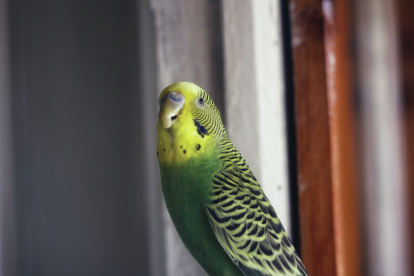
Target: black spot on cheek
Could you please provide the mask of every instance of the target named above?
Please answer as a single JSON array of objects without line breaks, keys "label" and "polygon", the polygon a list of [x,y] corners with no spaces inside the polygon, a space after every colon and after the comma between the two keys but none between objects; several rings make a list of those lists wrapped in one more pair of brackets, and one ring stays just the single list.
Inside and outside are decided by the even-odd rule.
[{"label": "black spot on cheek", "polygon": [[205,135],[209,135],[209,134],[205,127],[201,124],[195,119],[194,118],[194,123],[197,128],[197,131],[199,135],[200,135],[203,139]]},{"label": "black spot on cheek", "polygon": [[196,147],[195,145],[196,150],[200,150],[201,146],[200,144],[196,144]]},{"label": "black spot on cheek", "polygon": [[183,153],[186,154],[186,150],[183,150]]},{"label": "black spot on cheek", "polygon": [[165,147],[164,150],[165,151],[166,151]]},{"label": "black spot on cheek", "polygon": [[182,146],[181,144],[180,148],[184,147]]}]

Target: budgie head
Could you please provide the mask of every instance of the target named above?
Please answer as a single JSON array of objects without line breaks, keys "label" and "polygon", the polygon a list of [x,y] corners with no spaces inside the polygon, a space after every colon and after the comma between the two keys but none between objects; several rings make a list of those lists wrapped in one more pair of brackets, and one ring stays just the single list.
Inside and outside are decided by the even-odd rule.
[{"label": "budgie head", "polygon": [[185,162],[194,157],[210,153],[216,148],[216,144],[226,134],[221,120],[220,113],[207,93],[195,84],[187,82],[177,82],[165,88],[161,93],[159,97],[159,101],[160,109],[157,128],[158,134],[157,156],[161,163],[169,164]]}]

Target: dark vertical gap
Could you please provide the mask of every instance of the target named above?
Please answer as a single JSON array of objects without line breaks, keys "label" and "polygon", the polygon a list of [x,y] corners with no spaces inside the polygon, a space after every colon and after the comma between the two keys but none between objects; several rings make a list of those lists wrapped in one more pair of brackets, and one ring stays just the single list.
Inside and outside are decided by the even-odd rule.
[{"label": "dark vertical gap", "polygon": [[291,239],[299,256],[301,256],[301,242],[300,229],[299,206],[297,175],[297,145],[296,132],[295,115],[293,69],[293,61],[291,39],[291,26],[289,6],[289,1],[280,1],[281,5],[282,31],[283,55],[284,70],[285,92],[286,121],[287,129],[287,142],[288,164],[288,169],[290,200],[291,232]]},{"label": "dark vertical gap", "polygon": [[0,111],[2,114],[0,120],[0,154],[0,222],[0,275],[17,276],[17,267],[16,248],[17,244],[16,237],[16,224],[15,191],[13,155],[14,153],[13,148],[12,121],[12,109],[10,77],[10,61],[9,54],[10,50],[9,23],[10,16],[8,12],[10,4],[6,1],[0,1],[0,95]]},{"label": "dark vertical gap", "polygon": [[[402,84],[401,87],[400,105],[402,108],[402,118],[404,125],[405,147],[406,175],[407,194],[406,198],[408,202],[407,206],[409,211],[408,214],[408,225],[409,233],[414,233],[414,174],[413,170],[414,164],[414,147],[412,143],[414,139],[414,54],[413,50],[414,46],[414,19],[412,16],[412,11],[414,8],[414,2],[411,0],[399,0],[397,3],[397,11],[399,38],[399,55]],[[414,276],[414,239],[413,235],[409,235],[409,240],[410,244],[408,247],[411,252],[408,252],[408,259],[410,262],[411,275]]]},{"label": "dark vertical gap", "polygon": [[211,34],[212,38],[217,46],[213,50],[213,56],[215,57],[217,66],[212,68],[214,71],[213,75],[216,79],[217,84],[220,90],[215,100],[216,105],[220,112],[221,118],[224,126],[226,126],[225,98],[225,87],[224,64],[224,43],[223,30],[222,1],[220,0],[218,1],[214,1],[213,8],[216,12],[217,17],[216,28]]},{"label": "dark vertical gap", "polygon": [[32,199],[29,195],[33,193],[31,185],[25,187],[24,183],[30,182],[29,159],[29,154],[24,154],[29,152],[29,141],[31,137],[29,109],[30,96],[27,92],[27,42],[26,38],[27,28],[26,24],[27,16],[26,2],[23,0],[8,1],[9,39],[10,87],[12,123],[14,171],[15,187],[16,232],[17,275],[27,275],[31,271],[37,271],[35,266],[36,260],[26,253],[29,251],[36,252],[35,246],[28,248],[28,241],[31,237],[31,233],[26,230],[33,217],[31,211],[27,206],[32,205]]},{"label": "dark vertical gap", "polygon": [[[356,176],[357,183],[364,183],[363,174],[364,170],[363,153],[364,147],[362,143],[363,139],[363,101],[361,88],[360,69],[358,65],[357,32],[358,25],[357,22],[357,1],[350,1],[349,6],[350,14],[350,57],[351,61],[350,68],[350,76],[352,80],[352,89],[351,100],[355,133],[356,169],[357,167]],[[360,234],[361,245],[360,246],[361,251],[360,253],[361,261],[360,259],[361,268],[360,266],[361,275],[368,275],[367,262],[368,264],[367,254],[368,250],[367,241],[367,237],[365,229],[367,217],[364,201],[367,196],[363,185],[359,185],[356,190],[359,209],[358,225],[357,230]]]}]

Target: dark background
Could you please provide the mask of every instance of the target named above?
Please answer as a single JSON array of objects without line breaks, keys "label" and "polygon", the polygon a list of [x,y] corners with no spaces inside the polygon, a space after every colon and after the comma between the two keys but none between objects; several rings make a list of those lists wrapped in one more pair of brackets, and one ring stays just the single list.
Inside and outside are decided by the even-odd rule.
[{"label": "dark background", "polygon": [[[143,151],[143,133],[146,129],[141,115],[143,102],[141,98],[139,63],[140,39],[137,1],[41,1],[20,0],[8,2],[10,45],[12,119],[13,123],[16,207],[17,259],[18,275],[149,275],[149,253],[146,188],[143,181],[146,160]],[[154,90],[154,103],[157,96]]]}]

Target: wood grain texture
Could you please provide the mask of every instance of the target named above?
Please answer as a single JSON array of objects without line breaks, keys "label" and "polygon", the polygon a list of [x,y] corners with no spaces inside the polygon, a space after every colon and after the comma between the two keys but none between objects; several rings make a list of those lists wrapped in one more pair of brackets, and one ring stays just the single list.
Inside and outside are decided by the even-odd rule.
[{"label": "wood grain texture", "polygon": [[302,248],[302,260],[310,275],[336,275],[336,270],[334,229],[333,224],[332,189],[331,158],[329,128],[328,108],[325,66],[324,23],[321,1],[317,0],[290,0],[290,11],[291,15],[295,101],[297,138],[299,202]]},{"label": "wood grain texture", "polygon": [[350,75],[350,46],[349,23],[349,9],[347,0],[323,0],[322,4],[325,22],[325,39],[327,83],[331,153],[332,175],[332,186],[334,221],[335,243],[336,271],[338,276],[360,275],[359,254],[358,219],[358,201],[356,189],[355,150],[354,136],[355,132],[353,123],[354,119],[352,104],[352,83]]},{"label": "wood grain texture", "polygon": [[[414,142],[414,62],[414,18],[411,13],[414,9],[414,2],[410,0],[400,0],[398,4],[400,36],[400,55],[403,97],[403,110],[405,134],[406,160],[406,166],[408,190],[408,204],[410,227],[409,233],[414,233]],[[414,236],[410,235],[410,250],[411,275],[414,275]]]}]

